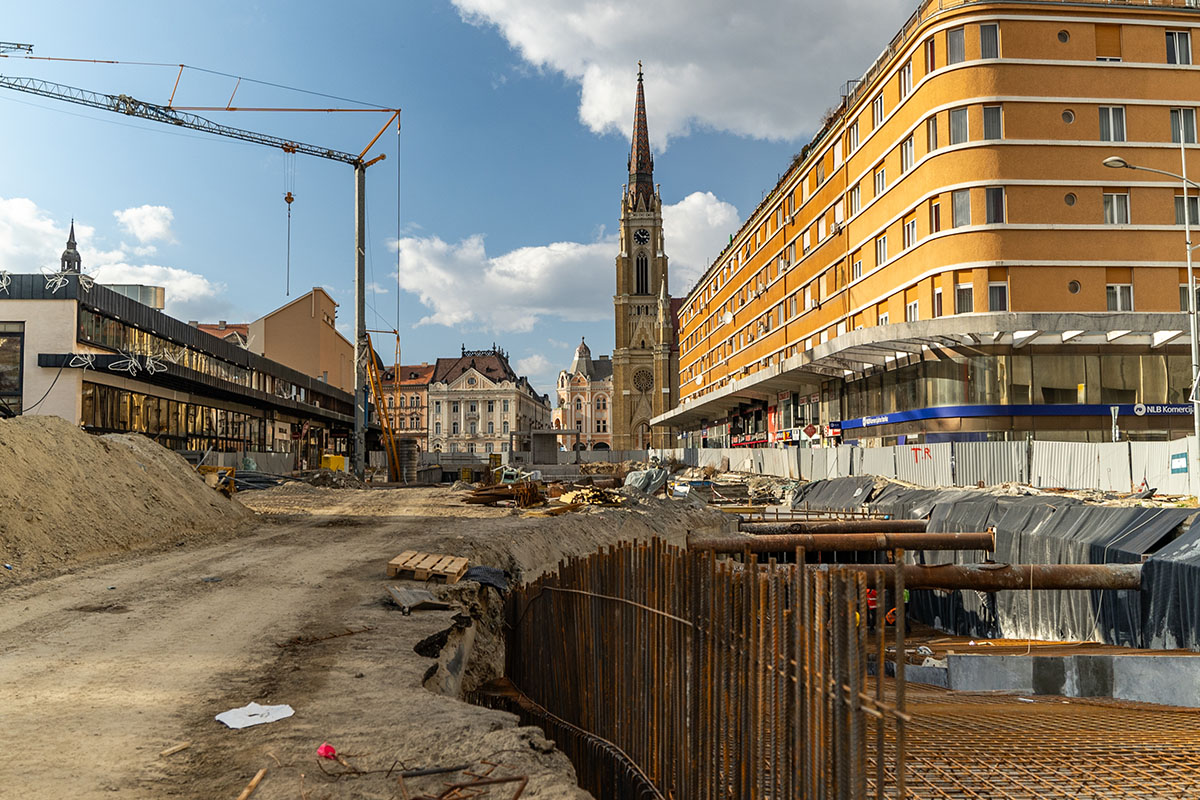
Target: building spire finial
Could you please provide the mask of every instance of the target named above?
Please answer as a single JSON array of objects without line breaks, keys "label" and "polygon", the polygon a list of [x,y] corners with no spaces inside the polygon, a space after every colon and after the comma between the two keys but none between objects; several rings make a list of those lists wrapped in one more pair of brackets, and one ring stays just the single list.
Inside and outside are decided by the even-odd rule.
[{"label": "building spire finial", "polygon": [[629,164],[629,190],[634,207],[638,207],[639,201],[644,200],[647,209],[654,194],[653,177],[653,162],[650,150],[645,100],[644,96],[642,66],[640,59],[635,105],[634,126]]}]

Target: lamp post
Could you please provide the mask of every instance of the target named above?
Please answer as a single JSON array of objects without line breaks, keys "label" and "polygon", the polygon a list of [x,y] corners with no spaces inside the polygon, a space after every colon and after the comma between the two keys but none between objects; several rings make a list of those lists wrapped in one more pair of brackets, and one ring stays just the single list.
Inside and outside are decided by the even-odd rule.
[{"label": "lamp post", "polygon": [[1182,174],[1132,164],[1118,156],[1112,156],[1103,160],[1102,164],[1106,167],[1146,171],[1181,180],[1183,189],[1183,214],[1185,234],[1185,250],[1188,281],[1188,307],[1191,356],[1191,373],[1192,381],[1189,390],[1189,397],[1193,406],[1193,426],[1195,435],[1200,443],[1200,396],[1196,395],[1197,383],[1200,378],[1200,341],[1197,324],[1196,282],[1193,270],[1190,211],[1188,190],[1189,186],[1197,189],[1200,195],[1200,184],[1187,179],[1187,173],[1184,123],[1180,120],[1180,147]]}]

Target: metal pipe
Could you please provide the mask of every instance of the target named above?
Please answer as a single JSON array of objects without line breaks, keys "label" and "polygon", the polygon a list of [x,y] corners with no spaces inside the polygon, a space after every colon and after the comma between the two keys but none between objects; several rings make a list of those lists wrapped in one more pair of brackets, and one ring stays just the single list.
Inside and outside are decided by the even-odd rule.
[{"label": "metal pipe", "polygon": [[[911,589],[970,589],[979,591],[1091,589],[1098,590],[1136,590],[1141,588],[1141,564],[947,564],[934,566],[916,565],[903,565],[904,584]],[[822,565],[822,569],[865,571],[870,576],[880,572],[891,581],[896,573],[896,565],[840,564],[836,565]]]},{"label": "metal pipe", "polygon": [[367,359],[371,357],[366,328],[366,316],[365,295],[366,290],[365,257],[366,228],[365,219],[365,167],[360,163],[355,163],[355,258],[354,360],[354,385],[355,389],[354,430],[353,444],[351,448],[352,470],[357,479],[363,480],[366,463],[366,441],[368,394],[366,375]]},{"label": "metal pipe", "polygon": [[710,550],[716,553],[790,553],[800,546],[810,552],[832,552],[888,550],[897,547],[916,550],[993,550],[995,541],[994,532],[953,532],[949,533],[905,533],[799,534],[710,538],[688,537],[688,550]]},{"label": "metal pipe", "polygon": [[895,533],[904,532],[913,533],[926,532],[928,520],[859,520],[845,520],[783,523],[743,522],[738,526],[740,531],[757,535],[857,533]]}]

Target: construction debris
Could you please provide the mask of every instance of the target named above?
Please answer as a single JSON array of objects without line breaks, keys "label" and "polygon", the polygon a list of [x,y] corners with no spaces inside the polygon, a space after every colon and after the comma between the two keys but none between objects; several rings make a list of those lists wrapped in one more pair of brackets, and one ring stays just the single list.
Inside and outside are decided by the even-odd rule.
[{"label": "construction debris", "polygon": [[387,563],[387,574],[389,578],[396,578],[452,584],[458,582],[468,569],[468,558],[441,554],[432,554],[415,551],[405,551]]},{"label": "construction debris", "polygon": [[295,712],[290,705],[261,705],[255,702],[251,702],[245,706],[229,710],[216,715],[215,720],[233,729],[239,729],[272,722],[292,716]]},{"label": "construction debris", "polygon": [[391,586],[387,588],[392,599],[400,609],[403,615],[408,616],[413,610],[446,610],[452,607],[448,602],[438,600],[429,590],[395,586]]},{"label": "construction debris", "polygon": [[352,474],[338,470],[333,470],[322,468],[306,479],[309,484],[319,487],[346,489],[369,489],[371,485],[358,479]]},{"label": "construction debris", "polygon": [[160,752],[160,757],[166,757],[172,755],[190,747],[191,742],[183,742],[167,748]]},{"label": "construction debris", "polygon": [[544,499],[539,484],[531,481],[524,481],[519,483],[495,485],[474,490],[467,497],[463,498],[463,503],[493,506],[502,501],[512,501],[517,507],[526,508],[540,504]]},{"label": "construction debris", "polygon": [[591,486],[564,493],[557,500],[568,505],[621,506],[625,501],[624,496],[615,491],[600,488],[595,486]]}]

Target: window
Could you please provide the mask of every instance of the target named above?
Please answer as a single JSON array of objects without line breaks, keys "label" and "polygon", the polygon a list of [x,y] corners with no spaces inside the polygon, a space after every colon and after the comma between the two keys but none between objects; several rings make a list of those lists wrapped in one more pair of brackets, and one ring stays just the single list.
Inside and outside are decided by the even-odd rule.
[{"label": "window", "polygon": [[790,299],[789,306],[789,316],[795,316],[797,312],[797,298],[794,294]]},{"label": "window", "polygon": [[477,413],[477,403],[473,401],[469,404],[469,413]]},{"label": "window", "polygon": [[907,250],[915,245],[917,236],[917,227],[915,217],[905,222],[903,228],[903,249]]},{"label": "window", "polygon": [[439,400],[435,402],[435,413],[440,415],[441,413],[441,401]]},{"label": "window", "polygon": [[[1188,306],[1188,289],[1187,284],[1180,284],[1179,288],[1180,298],[1180,311],[1187,312],[1190,310]],[[1198,286],[1196,293],[1196,308],[1200,310],[1200,286]]]},{"label": "window", "polygon": [[494,452],[494,445],[491,441],[485,444],[485,452],[490,454]]},{"label": "window", "polygon": [[1130,219],[1129,210],[1129,197],[1127,193],[1104,193],[1103,198],[1105,224],[1128,224]]},{"label": "window", "polygon": [[825,217],[823,215],[818,222],[818,236],[817,241],[820,242],[826,238],[827,228]]},{"label": "window", "polygon": [[861,199],[860,186],[857,184],[851,188],[849,194],[849,211],[850,215],[858,214],[861,206]]},{"label": "window", "polygon": [[905,173],[912,169],[914,162],[914,139],[910,136],[901,144],[901,172]]},{"label": "window", "polygon": [[984,125],[983,138],[986,140],[998,140],[1002,138],[1002,106],[983,106],[983,119]]},{"label": "window", "polygon": [[957,284],[955,287],[955,314],[969,313],[973,312],[973,285],[969,283],[965,284]]},{"label": "window", "polygon": [[405,429],[406,424],[404,419],[400,418],[397,422],[398,429],[402,430]]},{"label": "window", "polygon": [[477,422],[473,421],[469,423],[469,433],[473,435],[478,433]]},{"label": "window", "polygon": [[1186,31],[1175,31],[1167,30],[1166,35],[1166,55],[1168,64],[1191,65],[1190,33]]},{"label": "window", "polygon": [[439,436],[442,432],[442,424],[439,420],[439,422],[435,422],[435,434]]},{"label": "window", "polygon": [[1170,112],[1170,116],[1172,136],[1172,142],[1177,143],[1183,142],[1188,143],[1196,143],[1196,133],[1195,112],[1194,108],[1172,108]]},{"label": "window", "polygon": [[502,402],[502,411],[506,414],[509,410],[509,400],[505,398]]},{"label": "window", "polygon": [[1008,288],[1007,283],[999,282],[994,283],[989,283],[988,292],[988,305],[989,311],[1008,311]]},{"label": "window", "polygon": [[899,73],[899,95],[901,99],[905,98],[912,90],[912,64],[910,60],[904,64]]},{"label": "window", "polygon": [[927,140],[927,148],[928,152],[934,152],[938,147],[938,135],[937,120],[936,116],[930,116],[926,122]]},{"label": "window", "polygon": [[980,26],[980,36],[981,58],[986,59],[994,59],[999,57],[999,37],[997,24],[984,24]]},{"label": "window", "polygon": [[878,127],[883,121],[885,114],[884,98],[881,93],[874,98],[872,105],[872,125],[873,129]]},{"label": "window", "polygon": [[941,288],[937,288],[934,293],[933,302],[933,314],[934,318],[939,318],[943,316],[943,296]]},{"label": "window", "polygon": [[887,237],[886,234],[876,238],[875,243],[876,264],[879,265],[885,264],[888,258],[887,247]]},{"label": "window", "polygon": [[[1187,205],[1188,213],[1187,224],[1194,226],[1200,223],[1200,197],[1193,195],[1189,195]],[[1185,224],[1184,213],[1184,198],[1181,194],[1174,197],[1175,209],[1175,224],[1180,225]]]},{"label": "window", "polygon": [[1132,290],[1132,284],[1109,284],[1106,286],[1107,306],[1108,311],[1133,311]]},{"label": "window", "polygon": [[1003,187],[990,187],[985,190],[986,210],[986,222],[990,224],[997,224],[1005,222],[1005,191]]},{"label": "window", "polygon": [[1125,126],[1125,107],[1109,107],[1101,106],[1099,109],[1100,141],[1121,142],[1126,141]]},{"label": "window", "polygon": [[459,432],[459,424],[457,421],[452,423],[452,429],[451,431],[452,435],[457,435]]},{"label": "window", "polygon": [[473,454],[476,452],[476,446],[474,442],[467,443],[467,452]]},{"label": "window", "polygon": [[859,280],[862,276],[862,259],[856,259],[852,265],[852,280]]},{"label": "window", "polygon": [[926,74],[933,72],[936,68],[936,48],[935,39],[931,38],[924,43],[924,54],[925,70]]},{"label": "window", "polygon": [[874,192],[876,197],[882,195],[886,189],[886,177],[885,168],[881,167],[874,173]]},{"label": "window", "polygon": [[487,400],[487,413],[494,413],[494,400]]},{"label": "window", "polygon": [[409,406],[413,408],[419,407],[419,401],[418,396],[414,395],[409,398]]},{"label": "window", "polygon": [[947,64],[953,64],[965,61],[965,29],[961,27],[952,29],[947,32]]},{"label": "window", "polygon": [[956,228],[969,225],[971,221],[970,214],[970,191],[965,189],[963,190],[957,190],[952,193],[952,227]]},{"label": "window", "polygon": [[905,322],[914,322],[919,320],[919,301],[913,301],[906,304],[905,311]]},{"label": "window", "polygon": [[[388,408],[392,410],[395,406],[395,398],[389,395],[388,400]],[[403,398],[401,398],[401,405],[403,405]]]},{"label": "window", "polygon": [[494,434],[494,423],[490,421],[487,424],[487,434]]},{"label": "window", "polygon": [[1095,29],[1096,51],[1096,61],[1103,61],[1120,62],[1122,53],[1121,44],[1121,26],[1112,24],[1096,24]]},{"label": "window", "polygon": [[848,151],[851,152],[855,151],[859,145],[859,135],[858,124],[857,119],[849,128],[847,139],[848,143]]},{"label": "window", "polygon": [[935,201],[930,204],[930,233],[938,233],[941,229],[940,203]]},{"label": "window", "polygon": [[605,410],[607,406],[606,405],[606,399],[603,395],[596,398],[596,410]]},{"label": "window", "polygon": [[455,414],[459,413],[459,403],[454,401],[451,405],[451,412]]},{"label": "window", "polygon": [[509,422],[505,420],[502,424],[502,432],[505,433],[509,433]]},{"label": "window", "polygon": [[582,412],[582,398],[578,396],[575,400],[575,412]]},{"label": "window", "polygon": [[968,109],[964,107],[950,110],[950,145],[962,143],[968,141],[969,137],[968,116]]},{"label": "window", "polygon": [[639,254],[636,259],[635,294],[642,295],[649,294],[649,272],[648,259],[645,254]]},{"label": "window", "polygon": [[879,313],[878,320],[878,325],[882,326],[889,324],[889,315],[887,312]]},{"label": "window", "polygon": [[600,419],[602,420],[596,420],[595,425],[595,433],[607,433],[607,424],[606,420]]}]

